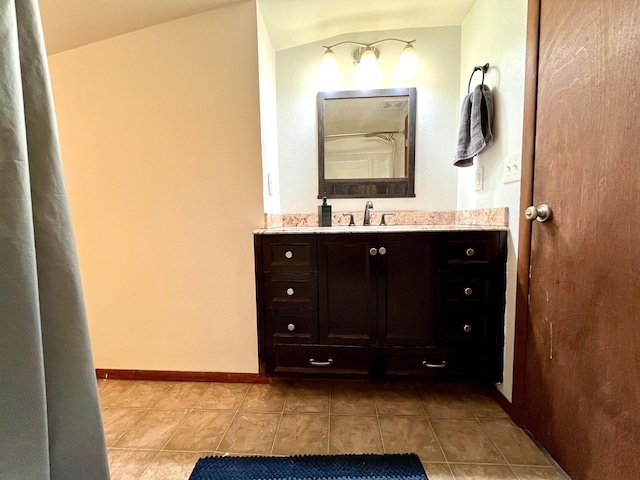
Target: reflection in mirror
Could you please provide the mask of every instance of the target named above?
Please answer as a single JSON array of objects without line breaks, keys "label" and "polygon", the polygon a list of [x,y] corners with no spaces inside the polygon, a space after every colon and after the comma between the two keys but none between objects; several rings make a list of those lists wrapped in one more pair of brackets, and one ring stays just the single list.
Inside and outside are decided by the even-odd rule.
[{"label": "reflection in mirror", "polygon": [[319,197],[325,196],[335,198],[364,197],[414,197],[415,128],[416,88],[334,92],[319,92],[318,97]]}]

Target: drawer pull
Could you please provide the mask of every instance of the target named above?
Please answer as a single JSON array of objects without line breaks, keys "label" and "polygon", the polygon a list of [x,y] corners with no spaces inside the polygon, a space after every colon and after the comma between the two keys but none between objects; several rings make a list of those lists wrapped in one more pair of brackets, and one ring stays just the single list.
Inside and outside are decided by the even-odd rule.
[{"label": "drawer pull", "polygon": [[293,288],[288,288],[286,291],[287,295],[291,296],[294,295],[295,292]]},{"label": "drawer pull", "polygon": [[469,296],[473,294],[473,292],[472,288],[468,287],[465,287],[464,290],[464,294],[467,296]]},{"label": "drawer pull", "polygon": [[473,248],[467,248],[465,252],[468,257],[470,257],[474,256],[475,252]]},{"label": "drawer pull", "polygon": [[329,358],[325,361],[317,361],[313,358],[309,358],[309,362],[312,366],[323,367],[327,367],[332,366],[333,362],[332,358]]},{"label": "drawer pull", "polygon": [[288,331],[293,332],[295,329],[295,324],[291,323],[290,322],[287,326]]},{"label": "drawer pull", "polygon": [[441,363],[436,363],[438,364],[431,363],[425,360],[422,363],[423,366],[429,368],[435,368],[439,369],[446,368],[447,366],[447,362],[443,360]]},{"label": "drawer pull", "polygon": [[370,248],[369,252],[371,256],[373,256],[377,255],[378,252],[376,248],[375,247],[371,247],[373,248]]},{"label": "drawer pull", "polygon": [[463,327],[463,331],[467,333],[470,333],[472,330],[472,328],[470,324],[464,324]]},{"label": "drawer pull", "polygon": [[379,254],[381,255],[385,255],[386,253],[387,252],[385,247],[380,247],[379,250]]},{"label": "drawer pull", "polygon": [[288,260],[289,259],[293,258],[293,252],[289,250],[285,252],[285,256]]}]

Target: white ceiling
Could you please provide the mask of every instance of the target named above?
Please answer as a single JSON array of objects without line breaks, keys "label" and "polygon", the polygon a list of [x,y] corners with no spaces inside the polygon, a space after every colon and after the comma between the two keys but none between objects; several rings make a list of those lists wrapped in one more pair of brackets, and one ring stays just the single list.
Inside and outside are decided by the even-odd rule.
[{"label": "white ceiling", "polygon": [[[461,24],[475,0],[258,0],[275,49],[280,50],[316,41],[345,33],[406,28],[412,28]],[[40,8],[48,54],[53,54],[158,24],[247,0],[40,0]]]},{"label": "white ceiling", "polygon": [[259,0],[259,5],[264,16],[275,50],[281,50],[346,33],[453,25],[460,25],[466,16],[475,0]]}]

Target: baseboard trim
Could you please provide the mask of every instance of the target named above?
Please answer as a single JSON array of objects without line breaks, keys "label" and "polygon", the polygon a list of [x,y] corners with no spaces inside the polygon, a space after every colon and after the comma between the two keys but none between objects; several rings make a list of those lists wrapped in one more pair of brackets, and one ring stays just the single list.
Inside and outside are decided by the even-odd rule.
[{"label": "baseboard trim", "polygon": [[202,372],[180,371],[150,370],[134,370],[112,369],[96,369],[96,378],[101,379],[136,380],[163,381],[208,382],[231,383],[269,383],[269,378],[258,374],[240,373]]},{"label": "baseboard trim", "polygon": [[494,399],[499,405],[512,419],[516,423],[515,413],[513,404],[496,388],[492,390],[491,394]]}]

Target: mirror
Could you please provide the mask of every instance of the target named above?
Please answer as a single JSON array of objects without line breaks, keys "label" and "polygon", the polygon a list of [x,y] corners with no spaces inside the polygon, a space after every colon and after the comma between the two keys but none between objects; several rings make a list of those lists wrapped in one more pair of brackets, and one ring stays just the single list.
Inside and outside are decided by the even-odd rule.
[{"label": "mirror", "polygon": [[325,196],[329,198],[414,197],[416,98],[416,88],[389,89],[319,92],[317,97],[319,182],[318,198]]}]

